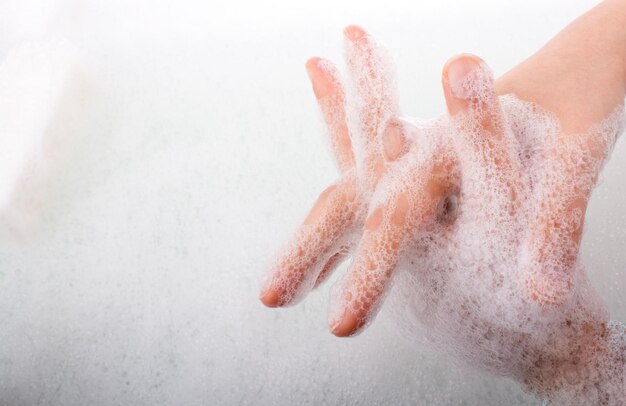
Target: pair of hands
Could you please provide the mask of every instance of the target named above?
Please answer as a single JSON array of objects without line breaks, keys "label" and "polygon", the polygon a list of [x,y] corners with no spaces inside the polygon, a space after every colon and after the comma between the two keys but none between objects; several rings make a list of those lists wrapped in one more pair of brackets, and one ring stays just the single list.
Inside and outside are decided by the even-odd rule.
[{"label": "pair of hands", "polygon": [[451,59],[443,69],[443,88],[449,115],[418,125],[401,118],[386,53],[360,28],[352,25],[345,30],[347,64],[351,87],[345,87],[331,62],[313,57],[306,65],[331,138],[331,146],[342,176],[322,193],[305,220],[272,267],[261,291],[261,302],[270,307],[292,305],[320,284],[350,254],[353,258],[346,277],[331,303],[330,328],[336,336],[351,336],[363,329],[378,311],[394,275],[399,293],[391,298],[403,306],[402,323],[419,327],[455,356],[487,370],[514,377],[541,394],[559,385],[548,376],[558,370],[576,370],[588,347],[599,348],[607,330],[607,314],[577,261],[586,204],[602,165],[620,128],[617,115],[581,134],[566,134],[555,118],[537,107],[508,96],[498,98],[496,85],[483,60],[467,54]]}]

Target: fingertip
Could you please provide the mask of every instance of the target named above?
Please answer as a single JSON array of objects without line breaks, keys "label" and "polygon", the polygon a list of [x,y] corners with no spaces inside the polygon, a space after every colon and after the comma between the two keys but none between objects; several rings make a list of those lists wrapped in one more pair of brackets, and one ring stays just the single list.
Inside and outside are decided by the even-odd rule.
[{"label": "fingertip", "polygon": [[481,58],[473,54],[465,53],[454,56],[447,60],[444,66],[442,74],[444,81],[446,80],[450,81],[461,80],[466,77],[468,73],[481,66],[484,62]]},{"label": "fingertip", "polygon": [[466,89],[465,79],[473,72],[482,66],[484,62],[478,56],[470,54],[461,54],[449,59],[444,66],[442,73],[442,82],[447,105],[450,114],[454,115],[467,109],[468,105],[468,100],[471,96]]},{"label": "fingertip", "polygon": [[331,330],[334,335],[338,337],[348,337],[354,335],[358,330],[360,326],[359,325],[358,319],[354,313],[350,310],[346,309],[341,319],[335,322],[331,323]]},{"label": "fingertip", "polygon": [[357,41],[367,35],[366,31],[364,29],[357,25],[348,25],[344,30],[344,36],[348,39],[352,41]]},{"label": "fingertip", "polygon": [[280,293],[276,290],[270,288],[261,292],[259,298],[264,305],[271,308],[275,308],[281,306],[281,297]]},{"label": "fingertip", "polygon": [[318,99],[326,97],[337,91],[337,84],[333,77],[334,75],[332,64],[328,63],[326,64],[327,61],[319,57],[313,57],[306,61],[305,67],[310,78],[315,95]]},{"label": "fingertip", "polygon": [[307,72],[309,72],[316,67],[319,62],[321,58],[316,56],[308,59],[305,64],[305,69],[306,67]]}]

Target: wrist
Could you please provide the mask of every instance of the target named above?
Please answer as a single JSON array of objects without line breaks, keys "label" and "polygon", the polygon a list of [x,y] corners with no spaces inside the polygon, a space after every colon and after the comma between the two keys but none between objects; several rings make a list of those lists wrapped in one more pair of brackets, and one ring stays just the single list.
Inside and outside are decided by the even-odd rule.
[{"label": "wrist", "polygon": [[625,387],[626,371],[626,342],[624,326],[620,322],[599,323],[593,327],[589,324],[583,323],[582,330],[588,330],[571,343],[567,352],[568,356],[558,356],[554,354],[544,354],[538,357],[527,371],[524,380],[525,388],[540,398],[555,401],[559,404],[622,404],[626,399]]}]

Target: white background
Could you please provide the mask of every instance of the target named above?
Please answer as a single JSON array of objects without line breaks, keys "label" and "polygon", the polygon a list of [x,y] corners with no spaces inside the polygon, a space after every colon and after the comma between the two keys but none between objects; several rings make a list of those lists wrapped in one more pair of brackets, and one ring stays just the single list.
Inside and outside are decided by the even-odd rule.
[{"label": "white background", "polygon": [[[329,333],[326,325],[327,285],[293,308],[274,310],[263,308],[258,299],[258,285],[265,266],[305,215],[316,196],[336,175],[325,146],[324,131],[304,68],[307,57],[320,54],[341,63],[343,26],[358,22],[388,47],[396,65],[404,114],[428,118],[445,112],[440,85],[440,68],[451,55],[469,51],[482,56],[499,76],[530,55],[574,18],[593,6],[596,1],[386,1],[382,2],[288,1],[48,1],[0,0],[0,59],[27,43],[43,45],[62,39],[74,49],[89,85],[90,104],[82,113],[85,124],[67,156],[49,181],[50,191],[34,225],[19,236],[3,227],[0,233],[0,405],[103,405],[336,404],[500,405],[539,404],[512,382],[455,366],[441,355],[401,339],[384,311],[367,331],[354,339],[337,339]],[[592,279],[616,319],[625,321],[626,209],[626,148],[620,140],[590,205],[582,253]],[[10,135],[0,134],[0,141],[10,146]]]}]

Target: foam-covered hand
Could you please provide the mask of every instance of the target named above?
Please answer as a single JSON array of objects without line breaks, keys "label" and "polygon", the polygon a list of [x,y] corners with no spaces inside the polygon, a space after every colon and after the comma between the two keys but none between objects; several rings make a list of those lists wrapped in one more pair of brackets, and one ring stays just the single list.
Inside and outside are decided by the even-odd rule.
[{"label": "foam-covered hand", "polygon": [[519,100],[513,95],[497,96],[491,72],[479,58],[467,55],[452,59],[444,68],[443,83],[449,117],[432,122],[415,132],[421,136],[412,145],[423,145],[422,137],[432,141],[431,154],[424,157],[410,151],[388,172],[399,178],[404,166],[418,165],[411,161],[428,159],[446,163],[459,175],[450,174],[451,184],[442,189],[460,191],[453,222],[432,221],[428,228],[413,228],[395,275],[396,285],[390,301],[400,325],[413,337],[424,337],[455,359],[498,375],[513,377],[542,398],[557,399],[564,404],[592,404],[603,399],[610,399],[609,405],[624,401],[624,359],[626,352],[623,325],[610,321],[604,305],[590,284],[578,259],[586,206],[599,172],[624,124],[623,106],[616,106],[613,112],[581,133],[565,133],[557,117],[535,104]]},{"label": "foam-covered hand", "polygon": [[392,272],[395,284],[389,305],[410,337],[425,337],[454,358],[496,374],[513,377],[542,397],[574,400],[583,395],[585,400],[615,397],[623,380],[624,328],[610,321],[601,300],[593,291],[577,258],[587,202],[603,163],[624,123],[623,108],[579,134],[565,134],[557,118],[537,105],[509,96],[497,97],[491,72],[479,58],[467,55],[454,58],[444,67],[443,84],[449,115],[426,122],[409,124],[399,120],[388,64],[383,53],[363,31],[352,26],[346,30],[348,63],[351,81],[348,116],[344,107],[345,95],[335,70],[328,62],[315,59],[308,63],[313,85],[333,139],[333,147],[344,176],[324,192],[283,254],[277,259],[262,290],[261,300],[270,307],[291,304],[326,276],[349,252],[354,256],[345,280],[332,299],[330,320],[333,333],[342,336],[354,334],[371,321],[389,288]]}]

